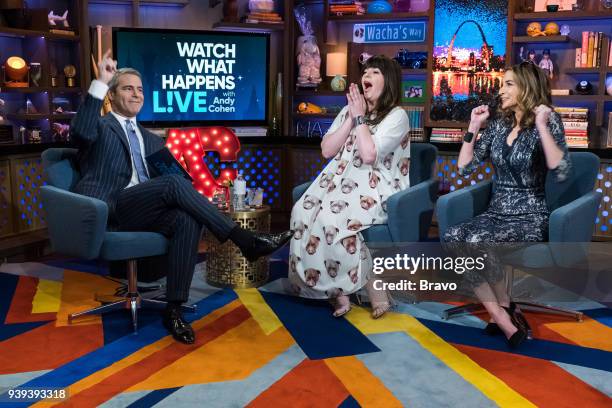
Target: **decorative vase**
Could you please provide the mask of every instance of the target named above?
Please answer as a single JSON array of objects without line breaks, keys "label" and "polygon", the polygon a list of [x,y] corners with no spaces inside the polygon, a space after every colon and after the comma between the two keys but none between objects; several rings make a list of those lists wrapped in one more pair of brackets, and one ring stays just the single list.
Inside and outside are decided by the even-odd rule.
[{"label": "decorative vase", "polygon": [[337,92],[346,90],[346,81],[342,75],[335,75],[330,84],[332,90]]}]

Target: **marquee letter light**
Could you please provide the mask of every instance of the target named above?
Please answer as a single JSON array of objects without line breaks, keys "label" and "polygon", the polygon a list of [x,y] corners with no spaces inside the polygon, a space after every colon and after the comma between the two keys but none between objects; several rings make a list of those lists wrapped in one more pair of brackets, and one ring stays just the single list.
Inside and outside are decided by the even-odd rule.
[{"label": "marquee letter light", "polygon": [[229,128],[216,126],[208,127],[173,129],[169,129],[166,146],[194,179],[193,184],[197,191],[211,199],[216,188],[222,187],[224,181],[236,179],[236,170],[232,168],[227,168],[221,171],[220,177],[216,179],[204,161],[204,155],[208,152],[213,151],[219,154],[221,162],[235,162],[240,148],[240,143],[238,138]]}]

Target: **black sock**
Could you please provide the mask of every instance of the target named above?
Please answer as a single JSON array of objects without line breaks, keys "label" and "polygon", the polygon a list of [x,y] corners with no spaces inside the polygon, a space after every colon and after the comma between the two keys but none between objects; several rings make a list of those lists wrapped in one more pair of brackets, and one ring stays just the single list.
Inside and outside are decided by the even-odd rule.
[{"label": "black sock", "polygon": [[244,249],[249,248],[253,241],[253,233],[250,231],[243,228],[239,226],[234,227],[229,234],[229,239],[238,246],[241,250]]}]

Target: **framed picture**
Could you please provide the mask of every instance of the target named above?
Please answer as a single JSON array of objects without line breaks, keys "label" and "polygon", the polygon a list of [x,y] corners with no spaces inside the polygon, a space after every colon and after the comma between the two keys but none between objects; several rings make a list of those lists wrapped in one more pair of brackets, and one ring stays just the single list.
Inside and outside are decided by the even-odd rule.
[{"label": "framed picture", "polygon": [[402,83],[402,95],[401,99],[402,103],[424,103],[426,96],[426,82],[421,80],[403,80]]},{"label": "framed picture", "polygon": [[548,2],[548,0],[535,0],[534,8],[534,12],[546,12],[546,6]]},{"label": "framed picture", "polygon": [[435,0],[435,18],[432,75],[430,92],[431,104],[429,115],[432,121],[454,121],[465,123],[469,121],[471,110],[478,105],[493,103],[501,86],[506,62],[506,53],[508,9],[508,0],[471,0],[468,8],[463,0]]}]

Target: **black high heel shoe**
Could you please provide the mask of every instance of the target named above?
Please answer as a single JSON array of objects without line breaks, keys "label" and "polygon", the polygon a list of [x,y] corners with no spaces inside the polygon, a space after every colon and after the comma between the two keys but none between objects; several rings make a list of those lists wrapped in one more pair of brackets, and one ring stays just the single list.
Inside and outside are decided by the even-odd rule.
[{"label": "black high heel shoe", "polygon": [[515,305],[511,303],[510,307],[501,307],[506,311],[510,317],[512,324],[517,327],[517,331],[509,338],[507,338],[507,342],[509,347],[513,349],[517,348],[526,340],[528,335],[527,330],[523,325],[521,319],[517,315],[515,311]]},{"label": "black high heel shoe", "polygon": [[503,332],[495,322],[490,322],[485,326],[484,331],[487,335],[493,336],[503,334]]},{"label": "black high heel shoe", "polygon": [[[503,335],[503,331],[499,328],[498,324],[494,322],[490,322],[485,326],[484,331],[487,335],[493,336],[498,335]],[[511,315],[515,313],[516,305],[514,302],[510,302],[510,307],[509,305],[510,313]]]}]

